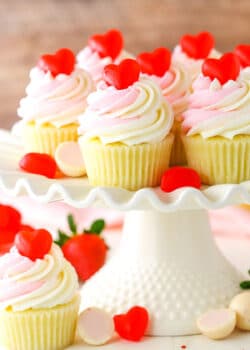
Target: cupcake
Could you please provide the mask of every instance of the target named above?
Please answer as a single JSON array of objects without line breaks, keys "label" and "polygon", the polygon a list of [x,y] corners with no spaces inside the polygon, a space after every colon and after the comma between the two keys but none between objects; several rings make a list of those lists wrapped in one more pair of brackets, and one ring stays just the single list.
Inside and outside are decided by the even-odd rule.
[{"label": "cupcake", "polygon": [[[1,332],[0,343],[8,349],[15,350],[59,350],[64,348],[73,343],[74,340],[79,306],[78,283],[76,272],[72,266],[64,258],[60,248],[56,245],[52,244],[52,240],[48,232],[44,230],[39,230],[28,233],[23,231],[17,235],[16,244],[8,253],[0,257],[0,328]],[[39,254],[45,246],[45,242],[50,242],[50,247],[43,257]],[[33,242],[41,240],[36,247],[32,246]],[[29,251],[29,257],[24,255],[24,250]],[[29,240],[28,235],[34,235]],[[41,257],[36,258],[36,254]]]},{"label": "cupcake", "polygon": [[175,63],[171,63],[171,52],[165,48],[159,48],[151,52],[142,53],[137,56],[137,60],[140,65],[142,73],[147,76],[150,76],[160,87],[165,98],[172,106],[174,113],[174,119],[173,132],[175,136],[171,157],[170,165],[181,165],[186,164],[186,160],[185,153],[180,135],[182,114],[187,108],[188,104],[188,99],[191,89],[191,78],[187,70],[182,65]]},{"label": "cupcake", "polygon": [[208,185],[228,183],[241,183],[239,182],[250,180],[250,107],[250,81],[242,80],[238,79],[240,68],[239,62],[236,56],[232,52],[222,56],[220,60],[212,59],[207,59],[204,63],[202,69],[203,73],[194,83],[193,88],[193,92],[189,99],[190,103],[189,109],[183,114],[183,129],[185,133],[183,140],[189,166],[195,169],[200,175],[203,183]]},{"label": "cupcake", "polygon": [[88,45],[79,52],[77,56],[77,63],[79,67],[89,72],[93,79],[97,83],[102,79],[103,71],[104,67],[109,64],[114,63],[118,63],[122,60],[126,58],[132,58],[132,55],[127,52],[123,49],[124,42],[123,37],[121,32],[115,29],[113,29],[104,34],[96,34],[90,37],[88,41]]},{"label": "cupcake", "polygon": [[180,42],[173,50],[173,61],[182,65],[189,73],[191,76],[193,82],[201,72],[201,68],[203,63],[206,58],[218,58],[222,55],[214,49],[215,42],[214,38],[211,33],[207,32],[201,32],[196,35],[191,35],[187,34],[181,37]]},{"label": "cupcake", "polygon": [[79,140],[86,166],[87,173],[91,184],[97,186],[121,187],[130,190],[136,190],[143,187],[153,187],[159,185],[162,174],[168,168],[171,150],[174,137],[170,132],[173,124],[173,112],[169,103],[164,99],[160,87],[152,79],[145,77],[140,77],[140,68],[138,63],[131,59],[126,59],[118,65],[108,65],[104,71],[105,82],[100,83],[97,91],[89,95],[87,100],[88,106],[84,114],[80,119],[79,133],[83,135]]},{"label": "cupcake", "polygon": [[86,107],[86,98],[90,92],[94,90],[94,84],[89,74],[80,68],[75,67],[75,58],[73,53],[67,49],[61,49],[54,55],[42,55],[37,66],[30,71],[30,82],[26,89],[27,96],[20,101],[20,105],[18,109],[18,114],[22,119],[22,124],[21,131],[24,144],[27,152],[33,152],[46,153],[53,156],[58,145],[63,142],[68,141],[77,141],[78,137],[77,131],[78,127],[78,118],[84,111]]}]

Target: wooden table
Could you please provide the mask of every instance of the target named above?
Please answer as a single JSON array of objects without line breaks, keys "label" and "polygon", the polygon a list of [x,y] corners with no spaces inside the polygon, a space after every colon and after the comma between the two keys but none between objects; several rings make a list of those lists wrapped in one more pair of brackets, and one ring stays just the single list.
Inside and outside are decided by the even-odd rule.
[{"label": "wooden table", "polygon": [[41,1],[27,0],[0,0],[0,42],[1,46],[0,65],[0,127],[10,127],[16,118],[16,110],[19,100],[25,93],[24,89],[28,81],[28,73],[31,67],[35,65],[41,53],[52,52],[61,47],[66,46],[70,47],[76,52],[86,45],[87,38],[90,34],[104,31],[112,27],[120,28],[125,36],[126,48],[131,51],[137,53],[143,50],[149,50],[164,45],[173,48],[183,33],[189,32],[193,33],[205,29],[213,32],[216,36],[217,48],[222,51],[230,50],[239,42],[249,42],[250,1],[246,0],[237,1],[231,0],[126,0],[121,1],[117,0],[45,0]]}]

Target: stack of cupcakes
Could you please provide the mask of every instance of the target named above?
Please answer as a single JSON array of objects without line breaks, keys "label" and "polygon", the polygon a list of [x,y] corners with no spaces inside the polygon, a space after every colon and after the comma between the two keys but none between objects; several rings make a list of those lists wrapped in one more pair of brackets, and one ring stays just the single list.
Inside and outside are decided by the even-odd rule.
[{"label": "stack of cupcakes", "polygon": [[86,47],[79,52],[77,59],[69,49],[61,49],[53,55],[42,55],[37,66],[31,70],[31,81],[27,88],[27,96],[21,100],[18,113],[22,120],[22,132],[27,151],[46,153],[54,156],[58,145],[67,141],[78,141],[85,162],[87,175],[91,184],[97,186],[121,187],[130,190],[137,190],[144,187],[154,187],[160,184],[162,174],[171,165],[187,165],[195,169],[200,174],[204,184],[237,183],[250,179],[249,158],[249,111],[250,50],[248,45],[240,45],[235,48],[235,52],[223,55],[215,50],[215,38],[208,32],[202,32],[195,35],[184,35],[172,53],[167,48],[162,47],[150,52],[139,53],[134,60],[124,49],[124,40],[120,31],[113,29],[105,33],[91,36]]}]

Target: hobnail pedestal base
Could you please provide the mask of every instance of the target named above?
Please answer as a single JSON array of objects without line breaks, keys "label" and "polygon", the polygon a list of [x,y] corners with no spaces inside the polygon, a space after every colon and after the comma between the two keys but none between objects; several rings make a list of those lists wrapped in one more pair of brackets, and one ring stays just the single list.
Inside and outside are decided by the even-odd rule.
[{"label": "hobnail pedestal base", "polygon": [[115,314],[127,311],[130,307],[137,305],[146,306],[151,316],[151,322],[146,334],[156,336],[197,334],[196,318],[203,312],[209,309],[227,306],[234,295],[239,292],[239,282],[242,277],[221,254],[212,238],[207,212],[203,210],[187,210],[168,213],[163,213],[155,211],[130,211],[126,215],[121,245],[116,255],[82,287],[82,309],[92,306],[101,307]]}]

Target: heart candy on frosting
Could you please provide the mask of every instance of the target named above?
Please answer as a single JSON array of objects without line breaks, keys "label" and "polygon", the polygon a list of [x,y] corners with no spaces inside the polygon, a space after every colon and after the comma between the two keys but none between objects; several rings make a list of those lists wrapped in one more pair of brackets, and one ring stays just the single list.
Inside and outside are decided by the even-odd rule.
[{"label": "heart candy on frosting", "polygon": [[223,84],[225,83],[229,80],[236,80],[240,72],[240,62],[237,56],[233,53],[226,53],[219,59],[215,59],[209,58],[205,60],[202,66],[202,72],[204,76],[208,76],[211,80],[216,79],[218,79],[222,85]]},{"label": "heart candy on frosting", "polygon": [[96,34],[90,37],[88,43],[91,49],[99,54],[101,58],[109,56],[114,60],[120,53],[123,47],[123,37],[120,31],[116,30],[117,29],[113,29],[106,32],[108,33],[102,34]]},{"label": "heart candy on frosting", "polygon": [[134,60],[132,59],[124,59],[119,65],[111,64],[107,65],[104,69],[103,76],[104,81],[109,85],[113,86],[117,89],[125,89],[127,88],[135,82],[138,81],[140,73],[140,67],[138,63]]},{"label": "heart candy on frosting", "polygon": [[67,75],[71,74],[74,68],[75,64],[75,56],[73,52],[69,49],[67,48],[63,48],[59,50],[54,54],[46,54],[41,56],[38,62],[37,66],[42,70],[45,72],[49,72],[55,77],[59,74],[67,74]]},{"label": "heart candy on frosting", "polygon": [[166,48],[163,47],[155,49],[153,52],[144,52],[138,55],[136,59],[139,64],[140,64],[141,70],[144,73],[151,75],[155,75],[160,77],[164,75],[167,70],[169,69],[171,62],[171,51]]},{"label": "heart candy on frosting", "polygon": [[241,44],[237,46],[234,51],[235,55],[239,58],[241,65],[244,68],[250,66],[250,45],[247,45]]},{"label": "heart candy on frosting", "polygon": [[180,45],[183,51],[190,57],[196,59],[203,59],[207,58],[211,50],[214,48],[215,42],[214,38],[212,34],[208,32],[201,32],[196,35],[193,35],[187,34],[182,37],[180,41]]}]

